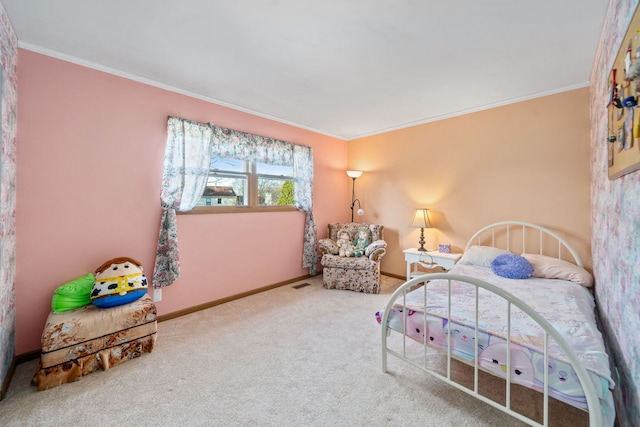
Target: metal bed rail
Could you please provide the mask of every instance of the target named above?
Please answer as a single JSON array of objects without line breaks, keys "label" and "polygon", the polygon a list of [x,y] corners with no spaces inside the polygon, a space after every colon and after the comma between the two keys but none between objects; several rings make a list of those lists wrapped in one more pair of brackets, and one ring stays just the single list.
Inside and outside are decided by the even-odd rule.
[{"label": "metal bed rail", "polygon": [[[491,224],[477,231],[469,240],[466,246],[465,250],[469,249],[472,245],[479,245],[496,246],[497,237],[502,237],[506,244],[501,246],[514,253],[519,252],[512,247],[517,244],[520,252],[524,252],[533,247],[527,242],[531,242],[531,238],[537,234],[537,239],[536,252],[541,255],[550,255],[546,249],[545,243],[551,240],[555,240],[554,246],[557,245],[552,255],[559,259],[563,259],[563,252],[567,252],[571,255],[573,262],[580,267],[584,267],[583,263],[579,255],[565,239],[553,231],[541,226],[531,223],[519,221],[505,221]],[[521,232],[520,241],[516,243],[515,235],[519,228]]]},{"label": "metal bed rail", "polygon": [[[566,359],[573,367],[581,384],[587,401],[590,427],[599,427],[603,425],[601,405],[595,388],[587,371],[569,345],[556,329],[543,317],[521,300],[500,288],[474,277],[448,273],[435,273],[416,277],[406,282],[393,293],[386,306],[381,320],[382,354],[382,371],[387,373],[387,355],[393,355],[468,394],[532,426],[541,426],[545,427],[549,425],[549,338],[551,337],[564,352]],[[423,364],[419,364],[406,356],[406,347],[407,339],[417,342],[405,334],[407,322],[406,295],[421,283],[425,282],[424,307],[427,307],[428,293],[426,283],[435,280],[446,280],[448,284],[449,294],[448,319],[451,314],[451,290],[452,280],[475,286],[475,338],[478,342],[478,289],[484,289],[504,299],[507,303],[508,314],[507,321],[507,374],[504,378],[506,382],[506,397],[504,405],[490,399],[479,393],[479,367],[478,346],[475,346],[475,356],[473,362],[474,375],[473,390],[451,379],[451,360],[456,358],[452,355],[451,334],[448,332],[445,352],[446,356],[446,375],[443,375],[427,366],[427,348],[434,348],[427,345],[425,332]],[[534,320],[544,331],[544,344],[543,353],[545,370],[544,374],[543,401],[543,420],[542,424],[513,410],[510,404],[511,386],[511,311],[512,306],[519,308]],[[388,327],[389,316],[395,301],[402,297],[403,303],[403,332]],[[402,353],[388,347],[388,335],[391,331],[403,334]],[[427,316],[424,315],[424,328],[427,329]],[[448,321],[447,328],[451,327],[452,321]]]}]

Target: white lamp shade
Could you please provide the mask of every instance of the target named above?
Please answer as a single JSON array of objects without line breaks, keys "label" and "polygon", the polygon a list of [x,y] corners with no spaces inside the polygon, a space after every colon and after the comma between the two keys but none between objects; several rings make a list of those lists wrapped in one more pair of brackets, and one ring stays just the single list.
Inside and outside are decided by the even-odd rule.
[{"label": "white lamp shade", "polygon": [[348,176],[355,179],[356,178],[360,177],[363,173],[362,171],[351,170],[347,170],[346,172]]},{"label": "white lamp shade", "polygon": [[416,209],[413,219],[410,225],[411,227],[420,228],[434,228],[430,220],[429,211],[428,209],[424,209]]}]

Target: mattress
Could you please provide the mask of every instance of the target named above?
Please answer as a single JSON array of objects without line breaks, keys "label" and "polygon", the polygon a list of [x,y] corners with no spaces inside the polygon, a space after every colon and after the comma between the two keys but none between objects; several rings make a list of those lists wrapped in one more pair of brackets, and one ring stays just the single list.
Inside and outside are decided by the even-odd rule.
[{"label": "mattress", "polygon": [[[478,293],[478,331],[476,335],[476,289],[474,285],[452,282],[450,297],[447,280],[428,282],[427,287],[426,310],[423,286],[407,294],[406,299],[399,297],[390,311],[389,327],[433,348],[444,351],[450,346],[452,356],[462,361],[473,362],[476,356],[476,345],[480,367],[502,378],[506,378],[507,338],[507,301],[481,288]],[[610,375],[609,362],[601,334],[596,327],[594,299],[588,289],[576,283],[555,279],[531,278],[524,280],[509,279],[494,275],[490,268],[457,264],[449,273],[472,276],[502,288],[525,302],[545,318],[561,333],[587,370],[596,389],[604,410],[613,412],[613,401],[610,389],[615,387]],[[511,305],[511,382],[542,391],[544,386],[543,360],[544,332],[527,314]],[[573,406],[586,409],[586,400],[576,374],[557,344],[549,339],[549,395]],[[449,296],[452,306],[450,316],[448,310]],[[380,323],[382,311],[375,314]]]}]

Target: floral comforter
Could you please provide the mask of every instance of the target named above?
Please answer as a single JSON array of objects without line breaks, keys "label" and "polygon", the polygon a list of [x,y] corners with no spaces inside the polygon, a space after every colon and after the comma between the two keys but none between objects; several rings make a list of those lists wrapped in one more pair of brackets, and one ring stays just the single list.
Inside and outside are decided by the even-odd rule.
[{"label": "floral comforter", "polygon": [[[474,361],[477,345],[479,364],[482,368],[504,378],[506,374],[507,342],[507,301],[482,288],[478,294],[478,333],[475,337],[476,286],[459,282],[451,282],[451,315],[448,319],[448,281],[439,280],[427,283],[427,320],[424,319],[425,307],[424,285],[406,295],[406,325],[404,325],[403,298],[398,299],[391,310],[388,324],[391,329],[402,332],[419,342],[425,342],[431,347],[444,350],[450,345],[453,355],[469,361]],[[457,264],[449,273],[475,277],[502,288],[525,302],[553,325],[567,341],[591,376],[605,411],[613,411],[610,389],[614,386],[602,337],[596,325],[594,300],[587,288],[563,280],[531,278],[525,280],[509,279],[494,275],[490,268]],[[544,362],[543,356],[544,330],[524,312],[512,304],[511,309],[511,381],[534,389],[543,390]],[[551,396],[577,407],[586,407],[586,400],[575,372],[554,340],[549,338],[549,387]],[[382,311],[375,315],[381,323]]]}]

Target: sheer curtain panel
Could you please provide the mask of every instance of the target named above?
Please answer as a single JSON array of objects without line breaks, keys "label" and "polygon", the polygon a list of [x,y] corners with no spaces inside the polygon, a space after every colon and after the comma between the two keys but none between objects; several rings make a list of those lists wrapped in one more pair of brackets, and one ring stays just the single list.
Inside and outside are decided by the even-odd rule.
[{"label": "sheer curtain panel", "polygon": [[172,284],[179,276],[178,236],[176,215],[177,211],[183,212],[191,210],[196,204],[202,195],[207,181],[209,166],[213,130],[211,126],[176,118],[169,117],[167,127],[167,134],[161,194],[161,203],[162,211],[156,257],[153,276],[153,288],[160,288]]}]

